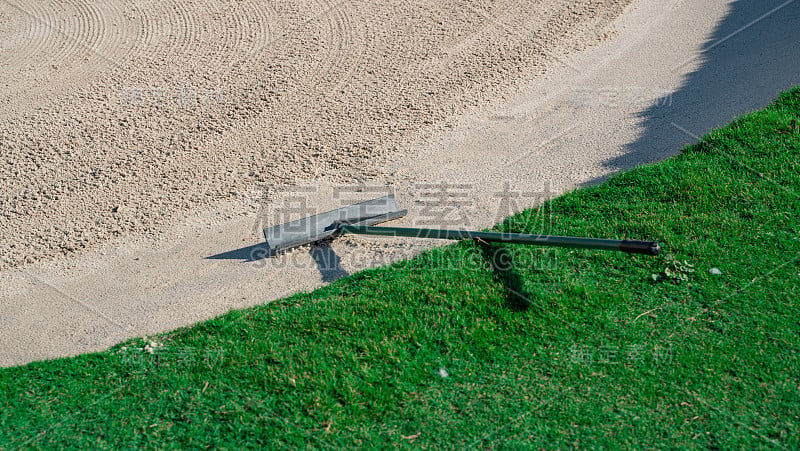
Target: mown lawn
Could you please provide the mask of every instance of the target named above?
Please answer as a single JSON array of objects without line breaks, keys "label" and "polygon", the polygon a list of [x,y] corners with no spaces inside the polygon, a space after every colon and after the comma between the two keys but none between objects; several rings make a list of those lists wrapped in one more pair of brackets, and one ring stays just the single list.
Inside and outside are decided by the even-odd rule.
[{"label": "mown lawn", "polygon": [[105,352],[0,370],[0,447],[147,447],[158,448],[268,446],[273,447],[505,447],[510,448],[637,447],[800,448],[800,102],[800,89],[794,89],[765,109],[736,120],[670,160],[626,172],[597,187],[576,191],[506,220],[497,230],[538,233],[547,228],[555,234],[660,240],[664,250],[658,258],[606,252],[482,245],[467,241],[431,251],[407,261],[353,275],[324,288],[155,337],[127,342]]}]

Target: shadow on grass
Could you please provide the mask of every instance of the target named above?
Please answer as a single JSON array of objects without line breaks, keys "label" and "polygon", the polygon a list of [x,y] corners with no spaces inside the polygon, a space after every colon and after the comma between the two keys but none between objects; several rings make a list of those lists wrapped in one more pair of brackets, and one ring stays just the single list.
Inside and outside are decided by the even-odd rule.
[{"label": "shadow on grass", "polygon": [[506,299],[509,308],[514,311],[525,311],[529,309],[531,304],[530,296],[525,290],[523,280],[515,269],[513,256],[506,248],[501,245],[487,243],[483,241],[475,240],[475,243],[481,251],[482,255],[494,272],[496,276],[503,284],[506,290]]}]

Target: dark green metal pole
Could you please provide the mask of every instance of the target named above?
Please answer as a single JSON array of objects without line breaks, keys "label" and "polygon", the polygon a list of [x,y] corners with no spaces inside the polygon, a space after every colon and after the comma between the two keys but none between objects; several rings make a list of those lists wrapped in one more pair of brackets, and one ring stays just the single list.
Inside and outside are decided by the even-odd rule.
[{"label": "dark green metal pole", "polygon": [[593,238],[521,234],[519,233],[483,232],[472,231],[413,228],[367,226],[342,224],[339,226],[342,234],[348,233],[366,235],[457,240],[476,239],[488,242],[496,242],[572,248],[607,250],[650,255],[657,255],[660,251],[659,243],[652,241],[604,239]]}]

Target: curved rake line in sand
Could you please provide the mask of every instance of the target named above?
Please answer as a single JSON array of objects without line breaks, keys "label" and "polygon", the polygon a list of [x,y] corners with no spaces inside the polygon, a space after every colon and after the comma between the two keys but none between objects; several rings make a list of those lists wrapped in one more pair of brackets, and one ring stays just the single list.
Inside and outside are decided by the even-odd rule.
[{"label": "curved rake line in sand", "polygon": [[[273,27],[245,4],[190,5],[182,0],[168,0],[164,3],[138,1],[124,11],[128,36],[136,35],[123,59],[131,73],[115,73],[103,86],[113,88],[139,80],[161,87],[179,83],[185,65],[187,79],[204,84],[210,76],[234,91],[231,97],[203,111],[182,110],[170,102],[128,113],[100,98],[78,104],[63,115],[53,109],[14,119],[19,129],[45,133],[35,142],[25,142],[24,135],[11,136],[24,145],[14,151],[41,157],[42,145],[47,152],[31,171],[31,189],[10,201],[26,208],[41,204],[41,197],[55,198],[37,213],[10,221],[18,229],[31,230],[24,239],[57,243],[53,249],[37,244],[33,253],[54,255],[81,243],[72,228],[82,229],[92,244],[118,232],[141,232],[181,216],[189,208],[236,195],[245,184],[297,182],[315,177],[328,168],[334,177],[366,173],[375,165],[367,162],[390,130],[378,128],[386,109],[400,109],[398,120],[403,130],[420,124],[426,117],[416,110],[404,110],[406,103],[437,102],[448,93],[457,98],[461,91],[421,77],[402,78],[403,59],[392,56],[397,52],[408,52],[411,58],[424,57],[424,52],[414,51],[414,39],[430,47],[442,39],[425,34],[425,18],[412,9],[390,7],[379,17],[365,6],[321,0],[298,6],[289,16],[295,27]],[[388,69],[374,90],[363,70],[374,64]],[[357,99],[339,96],[354,82],[363,83],[369,96]],[[63,215],[64,223],[49,231],[35,225],[47,223],[53,212]],[[76,126],[96,134],[92,139],[71,136]],[[72,120],[73,115],[100,118],[82,125]],[[53,128],[39,125],[53,114],[60,123]],[[111,207],[130,203],[128,212],[112,215]],[[60,147],[81,145],[72,155],[60,155]],[[427,88],[437,92],[433,98],[413,92]],[[241,46],[224,53],[218,50],[226,45]],[[135,66],[150,59],[154,64],[152,68]],[[260,65],[276,62],[274,72]],[[396,107],[374,97],[385,95]],[[114,121],[121,117],[130,119],[126,126]],[[264,17],[269,17],[274,8],[265,7]],[[75,167],[65,174],[58,167]],[[375,46],[366,39],[377,35]],[[243,98],[252,91],[258,98]],[[192,54],[207,51],[207,56]],[[160,67],[171,69],[162,74]]]},{"label": "curved rake line in sand", "polygon": [[110,67],[118,66],[118,60],[111,55],[111,51],[119,48],[122,41],[129,36],[120,5],[113,1],[106,2],[101,10],[98,4],[71,0],[66,0],[46,5],[36,2],[27,3],[25,7],[9,2],[10,5],[24,15],[28,25],[25,32],[29,38],[20,48],[15,50],[8,67],[20,66],[38,69],[35,76],[31,77],[15,77],[15,94],[19,92],[40,92],[46,88],[40,78],[57,77],[61,82],[89,78]]},{"label": "curved rake line in sand", "polygon": [[[97,183],[103,183],[110,178],[116,177],[115,172],[121,157],[111,152],[104,152],[100,148],[71,163],[79,163],[81,159],[87,162],[81,166],[101,175],[100,182],[92,177],[87,184],[87,172],[83,171],[58,177],[54,180],[52,176],[58,172],[56,168],[64,163],[59,157],[49,161],[37,162],[37,165],[53,166],[56,172],[43,168],[36,172],[40,173],[40,178],[48,179],[49,183],[45,185],[44,189],[34,190],[26,188],[16,193],[8,193],[10,198],[7,198],[9,204],[26,203],[30,206],[40,205],[43,199],[54,199],[51,204],[58,204],[60,198],[76,195],[80,197],[91,198],[91,193],[96,189]],[[65,184],[70,184],[76,187],[66,194],[52,187]],[[151,21],[145,16],[143,29],[152,36],[152,29],[159,29],[154,26],[147,26]],[[97,19],[79,20],[80,25],[75,28],[86,28],[86,24],[90,24]],[[139,48],[134,47],[129,53],[142,49],[140,44],[150,42],[148,38],[143,41],[138,39]],[[176,43],[170,43],[171,48],[180,47],[181,42],[191,43],[191,41],[180,40]],[[159,156],[155,162],[170,166],[169,161],[165,161]],[[244,17],[248,13],[240,8],[240,17]],[[63,52],[68,55],[72,53],[69,47]],[[172,31],[171,36],[180,35],[180,32]],[[69,235],[72,229],[63,231],[65,235]],[[231,31],[229,35],[237,35],[237,31]],[[269,36],[262,36],[261,39],[269,39]],[[84,12],[81,16],[92,16]],[[181,19],[171,21],[180,23]],[[101,30],[97,35],[102,35]],[[256,22],[256,30],[259,24]]]},{"label": "curved rake line in sand", "polygon": [[[257,47],[262,47],[272,41],[275,35],[275,25],[283,25],[279,16],[274,8],[261,2],[238,2],[231,15],[227,11],[222,11],[222,18],[227,22],[229,18],[233,19],[234,26],[225,27],[227,42],[236,41],[236,47],[239,51],[235,53],[226,51],[226,46],[220,46],[219,53],[225,57],[217,64],[216,68],[228,67],[238,57],[238,53]],[[261,61],[267,55],[257,55],[251,63]],[[243,35],[242,30],[246,30],[247,40]]]},{"label": "curved rake line in sand", "polygon": [[[119,159],[117,155],[105,159],[100,155],[86,155],[85,161],[95,167],[104,167],[113,160],[115,161]],[[50,172],[42,175],[58,185],[59,182],[79,182],[82,174],[71,175],[64,178],[58,177],[54,179],[52,178]],[[54,169],[66,162],[59,160],[51,162]],[[47,165],[47,162],[38,162],[38,164]],[[144,24],[151,23],[146,18]],[[144,31],[152,28],[142,27]],[[78,163],[78,161],[73,160],[72,163]],[[136,47],[131,51],[137,51]]]},{"label": "curved rake line in sand", "polygon": [[[353,75],[359,70],[359,66],[364,57],[365,44],[354,46],[363,41],[357,38],[351,21],[352,9],[347,1],[334,3],[326,0],[319,0],[320,6],[328,10],[325,44],[326,50],[314,59],[315,64],[309,76],[300,82],[297,91],[309,93],[302,98],[296,96],[296,101],[281,108],[287,111],[296,111],[297,117],[295,124],[302,126],[317,111],[305,107],[309,98],[317,107],[322,107],[327,99],[336,98],[337,94],[352,82]],[[319,161],[327,156],[323,152],[311,161],[301,161],[300,172],[316,178],[325,165]],[[307,144],[315,138],[303,139],[301,146]]]},{"label": "curved rake line in sand", "polygon": [[9,52],[8,59],[4,62],[6,67],[10,68],[28,66],[33,58],[40,55],[44,49],[49,48],[51,43],[56,37],[54,31],[56,27],[56,19],[49,8],[42,8],[38,2],[27,3],[24,8],[13,0],[8,0],[6,3],[22,16],[22,21],[25,25],[25,29],[20,31],[26,35],[21,48],[16,49],[12,52]]},{"label": "curved rake line in sand", "polygon": [[[222,4],[214,2],[199,11],[193,4],[178,0],[168,0],[153,8],[149,4],[135,5],[134,9],[141,18],[140,31],[143,39],[129,51],[131,61],[150,63],[146,70],[150,75],[149,84],[132,86],[133,89],[165,90],[168,98],[162,100],[168,102],[174,99],[176,92],[189,84],[186,80],[201,77],[207,81],[215,80],[215,90],[223,90],[235,75],[228,70],[232,61],[241,61],[250,66],[263,59],[265,55],[255,54],[251,60],[241,60],[241,54],[251,54],[251,47],[262,47],[272,40],[276,30],[283,28],[283,22],[272,6],[263,3],[250,1]],[[185,75],[176,69],[183,68],[187,63],[189,68]],[[249,43],[243,36],[251,38]]]},{"label": "curved rake line in sand", "polygon": [[[310,75],[303,79],[300,90],[315,90],[324,94],[344,83],[350,82],[347,78],[337,77],[337,71],[343,67],[353,68],[354,64],[347,63],[347,54],[346,43],[353,40],[348,37],[350,28],[347,17],[348,13],[337,10],[338,5],[324,4],[335,13],[329,18],[325,41],[327,53],[313,61],[318,64],[311,70]],[[63,186],[64,181],[78,187],[71,189],[67,197],[91,198],[91,194],[96,187],[110,182],[110,178],[116,177],[113,165],[119,161],[119,156],[97,149],[99,153],[95,152],[91,155],[87,155],[83,160],[90,160],[86,166],[93,168],[92,172],[96,174],[86,183],[88,174],[84,172],[67,175],[67,179],[55,184]],[[192,167],[183,168],[185,172],[190,172],[220,158],[220,154],[196,151],[193,156]],[[170,159],[157,157],[147,169],[159,173],[172,173],[177,167]],[[158,26],[145,15],[143,21],[145,31],[157,30],[149,36],[158,34]],[[181,41],[172,40],[165,46],[168,48],[181,48]],[[32,194],[46,196],[59,197],[59,193],[39,193]],[[337,82],[333,88],[323,89],[333,81]],[[139,43],[153,43],[149,37]],[[46,171],[42,171],[44,177],[50,175]],[[65,230],[65,235],[69,235],[72,230]],[[167,33],[169,29],[162,29],[161,33]],[[124,176],[120,183],[126,183]],[[181,19],[171,21],[181,23]],[[88,229],[96,228],[89,224]],[[155,199],[160,196],[156,192]],[[178,182],[179,185],[187,183]],[[134,48],[131,52],[138,51]],[[177,188],[173,185],[173,191]],[[163,189],[169,189],[166,185]],[[76,224],[81,228],[81,224]]]},{"label": "curved rake line in sand", "polygon": [[[225,67],[242,52],[245,34],[254,40],[249,46],[260,46],[273,40],[275,23],[282,26],[280,18],[272,6],[263,2],[241,1],[224,3],[210,2],[198,9],[198,3],[181,0],[167,0],[156,2],[140,0],[128,5],[130,14],[135,15],[127,20],[136,22],[137,38],[134,44],[125,54],[125,60],[150,62],[159,67],[185,61],[199,63],[204,73],[214,73],[217,69]],[[198,50],[209,51],[202,46],[210,44],[215,50],[206,55],[197,54]]]},{"label": "curved rake line in sand", "polygon": [[[324,12],[302,23],[306,27],[324,17],[323,34],[319,41],[318,50],[302,67],[308,70],[303,73],[297,67],[286,81],[286,92],[281,97],[281,102],[270,111],[270,116],[277,118],[291,118],[291,122],[285,125],[295,129],[304,127],[308,120],[318,112],[307,105],[311,104],[320,107],[326,98],[332,97],[345,86],[352,82],[352,74],[356,71],[363,56],[365,45],[353,46],[362,41],[356,38],[350,17],[352,13],[347,2],[333,2],[325,0],[316,0],[316,6]],[[296,162],[295,175],[305,174],[303,178],[319,175],[319,166],[316,161],[296,158],[296,152],[292,150],[303,146],[296,141],[286,141],[286,137],[270,136],[267,142],[253,143],[249,146],[256,150],[262,161],[278,158]],[[279,39],[271,43],[271,47],[289,46],[290,48],[299,46],[298,37],[293,34],[300,28],[296,28],[281,35]],[[313,137],[301,142],[307,143],[313,141]]]},{"label": "curved rake line in sand", "polygon": [[[190,173],[198,172],[208,165],[220,167],[225,157],[218,152],[211,152],[207,148],[203,150],[197,149],[189,150],[193,152],[191,164],[181,166],[176,160],[183,152],[175,152],[172,157],[164,157],[160,155],[146,155],[146,161],[137,161],[133,158],[133,169],[154,173],[154,176],[146,176],[144,182],[151,178],[152,183],[144,183],[158,187],[149,199],[157,204],[161,204],[173,202],[179,205],[185,201],[186,193],[191,194],[193,189],[203,191],[202,183],[197,183],[198,178],[202,181],[203,177],[194,178],[194,183],[190,180],[182,180],[176,172],[180,166],[182,172]],[[127,184],[131,183],[128,177],[119,176],[116,170],[120,157],[112,152],[106,152],[99,148],[84,158],[86,171],[71,174],[61,179],[59,184],[68,183],[77,187],[70,191],[69,197],[90,198],[97,186],[116,183]],[[143,23],[152,25],[145,26],[145,30],[157,30],[150,35],[162,34],[173,37],[180,32],[178,28],[161,27],[145,15]],[[177,51],[187,51],[186,43],[190,43],[194,39],[199,39],[199,34],[190,39],[171,39],[159,47]],[[83,221],[78,227],[87,230],[91,233],[100,229],[109,232],[100,224]],[[67,241],[60,248],[70,247],[71,228],[63,231]],[[163,185],[159,174],[163,174],[167,177],[179,181]],[[168,133],[155,136],[156,141],[162,141],[169,138]],[[176,19],[167,19],[168,22],[189,24],[180,17]],[[22,196],[17,196],[17,200],[28,194],[34,194],[41,198],[41,191],[36,193],[30,193],[22,192]],[[90,206],[96,211],[88,217],[98,215],[97,206]],[[204,141],[209,141],[203,138],[196,147],[203,147]],[[115,218],[106,218],[105,222],[117,222]],[[43,193],[57,198],[59,193]],[[202,134],[194,136],[194,141],[198,141]],[[123,219],[122,227],[126,229],[130,226],[125,224]],[[176,7],[167,5],[167,11]],[[139,221],[143,220],[141,216],[143,212],[139,212]],[[246,11],[242,10],[241,16],[245,17]],[[155,44],[146,39],[145,43]],[[43,173],[42,177],[46,177],[50,174]],[[118,178],[117,182],[112,182],[114,178]],[[90,175],[87,171],[97,175]],[[57,199],[54,204],[59,204]],[[268,39],[267,35],[262,39]],[[188,27],[192,25],[182,25]]]}]

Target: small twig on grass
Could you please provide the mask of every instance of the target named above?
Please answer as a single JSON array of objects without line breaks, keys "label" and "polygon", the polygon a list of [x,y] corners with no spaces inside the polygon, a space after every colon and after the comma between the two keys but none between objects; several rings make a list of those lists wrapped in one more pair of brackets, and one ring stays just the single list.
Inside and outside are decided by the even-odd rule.
[{"label": "small twig on grass", "polygon": [[410,442],[414,442],[413,441],[421,436],[421,432],[417,432],[417,433],[407,436],[400,435],[403,440],[409,440]]},{"label": "small twig on grass", "polygon": [[636,317],[632,322],[634,322],[643,316],[653,312],[654,311],[663,309],[663,307],[658,307],[653,309],[652,309],[641,314]]}]

